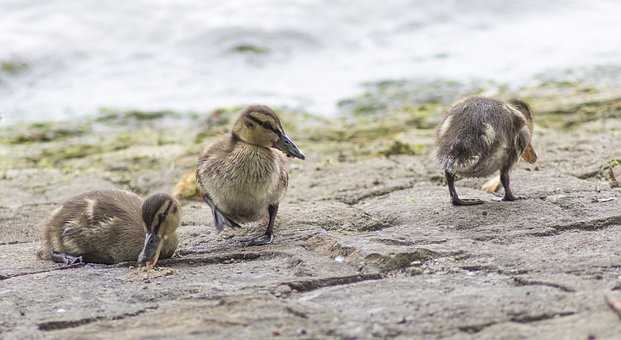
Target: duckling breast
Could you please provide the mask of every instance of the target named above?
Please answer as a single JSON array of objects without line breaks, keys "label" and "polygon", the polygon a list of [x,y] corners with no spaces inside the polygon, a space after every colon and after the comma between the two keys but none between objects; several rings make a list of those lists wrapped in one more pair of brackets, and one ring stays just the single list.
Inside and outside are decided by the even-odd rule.
[{"label": "duckling breast", "polygon": [[286,177],[284,181],[282,176],[286,176],[286,157],[276,150],[240,143],[233,151],[223,157],[204,157],[199,164],[198,176],[201,190],[209,195],[219,209],[237,222],[242,223],[258,220],[266,214],[268,205],[276,203],[282,198],[286,189]]}]

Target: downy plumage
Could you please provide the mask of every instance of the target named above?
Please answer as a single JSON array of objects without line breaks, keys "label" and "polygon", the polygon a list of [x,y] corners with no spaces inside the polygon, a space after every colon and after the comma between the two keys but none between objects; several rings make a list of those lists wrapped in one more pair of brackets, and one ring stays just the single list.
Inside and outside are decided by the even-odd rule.
[{"label": "downy plumage", "polygon": [[267,216],[268,221],[265,234],[250,241],[248,245],[260,245],[272,243],[273,237],[273,226],[278,211],[279,203],[286,191],[288,183],[287,157],[306,158],[285,132],[279,118],[269,107],[261,105],[252,105],[243,111],[235,123],[231,133],[207,146],[199,158],[197,170],[197,182],[203,198],[210,207],[214,217],[214,223],[219,231],[226,227],[239,228],[241,223],[256,221]]},{"label": "downy plumage", "polygon": [[500,170],[500,178],[505,190],[503,200],[512,201],[516,199],[510,188],[509,172],[520,157],[531,163],[536,162],[537,156],[531,145],[533,127],[532,112],[527,104],[518,100],[513,100],[507,103],[485,97],[469,97],[454,104],[449,109],[437,132],[438,151],[437,156],[448,182],[449,190],[454,205],[470,205],[484,203],[480,200],[460,199],[455,191],[454,184],[456,175],[467,177],[486,177]]},{"label": "downy plumage", "polygon": [[152,268],[160,257],[167,258],[173,255],[177,245],[176,229],[179,223],[180,215],[178,204],[173,198],[165,194],[154,194],[144,200],[134,193],[120,190],[86,192],[69,199],[52,212],[47,222],[43,224],[41,237],[42,245],[37,255],[42,259],[68,264],[86,262],[110,264],[127,261],[146,262]]}]

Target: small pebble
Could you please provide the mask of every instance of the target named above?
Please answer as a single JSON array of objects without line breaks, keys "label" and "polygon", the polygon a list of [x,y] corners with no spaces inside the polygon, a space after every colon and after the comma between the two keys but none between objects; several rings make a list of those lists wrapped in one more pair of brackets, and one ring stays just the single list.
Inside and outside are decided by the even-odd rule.
[{"label": "small pebble", "polygon": [[339,255],[340,256],[336,256],[334,260],[336,261],[334,262],[340,263],[344,262],[345,258],[344,257]]}]

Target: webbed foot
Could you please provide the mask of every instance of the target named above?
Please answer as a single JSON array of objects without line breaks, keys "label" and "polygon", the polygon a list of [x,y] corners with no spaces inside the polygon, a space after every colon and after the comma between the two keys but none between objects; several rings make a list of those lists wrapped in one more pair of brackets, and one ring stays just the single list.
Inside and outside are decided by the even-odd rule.
[{"label": "webbed foot", "polygon": [[519,196],[515,196],[512,194],[509,195],[505,194],[501,200],[502,201],[509,202],[518,200],[522,200],[526,198]]},{"label": "webbed foot", "polygon": [[52,259],[53,261],[58,263],[62,263],[68,266],[79,264],[83,264],[84,262],[82,256],[75,256],[64,253],[56,252],[52,252]]},{"label": "webbed foot", "polygon": [[273,234],[264,233],[263,235],[245,240],[244,242],[246,243],[245,246],[259,246],[271,244],[273,241]]},{"label": "webbed foot", "polygon": [[454,197],[452,200],[452,204],[455,206],[464,206],[479,205],[484,203],[485,202],[479,199],[462,199]]}]

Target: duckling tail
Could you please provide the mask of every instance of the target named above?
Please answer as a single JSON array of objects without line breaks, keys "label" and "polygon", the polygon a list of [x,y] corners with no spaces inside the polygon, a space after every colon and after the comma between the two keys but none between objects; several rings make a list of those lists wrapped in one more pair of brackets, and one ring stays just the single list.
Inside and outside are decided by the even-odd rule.
[{"label": "duckling tail", "polygon": [[444,150],[439,150],[438,156],[442,169],[452,174],[470,169],[476,165],[480,161],[481,156],[472,152],[471,148],[467,147],[462,143],[457,143]]}]

